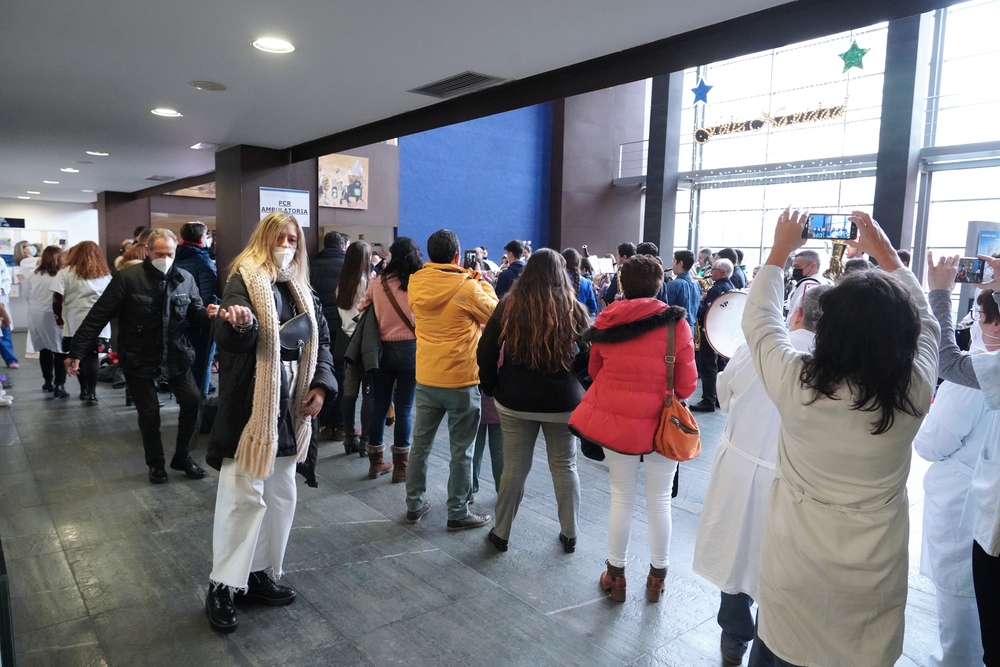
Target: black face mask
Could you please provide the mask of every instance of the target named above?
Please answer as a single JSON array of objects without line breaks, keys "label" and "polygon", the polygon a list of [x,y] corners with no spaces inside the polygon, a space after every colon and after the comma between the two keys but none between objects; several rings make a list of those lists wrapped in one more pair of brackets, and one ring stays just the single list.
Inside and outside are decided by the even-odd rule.
[{"label": "black face mask", "polygon": [[792,279],[797,282],[801,280],[805,277],[804,274],[804,270],[800,268],[793,268],[792,273]]}]

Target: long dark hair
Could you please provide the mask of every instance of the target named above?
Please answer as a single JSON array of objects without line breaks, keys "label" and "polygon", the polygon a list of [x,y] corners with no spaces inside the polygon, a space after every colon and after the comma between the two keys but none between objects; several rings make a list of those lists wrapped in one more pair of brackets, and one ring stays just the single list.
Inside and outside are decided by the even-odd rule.
[{"label": "long dark hair", "polygon": [[371,254],[370,247],[365,241],[355,241],[348,246],[336,292],[336,304],[339,309],[350,310],[357,304],[359,286],[368,284],[371,270]]},{"label": "long dark hair", "polygon": [[840,283],[820,296],[822,314],[817,324],[814,354],[807,357],[799,379],[803,385],[816,391],[817,395],[809,404],[823,396],[834,399],[837,391],[845,384],[852,397],[851,409],[877,413],[878,417],[872,422],[872,434],[881,435],[893,426],[896,411],[919,417],[922,413],[910,396],[912,367],[921,328],[918,310],[913,298],[894,277],[882,271],[870,270],[845,275]]},{"label": "long dark hair", "polygon": [[581,255],[573,248],[567,248],[561,253],[566,263],[566,268],[571,278],[572,283],[576,293],[578,294],[581,282]]},{"label": "long dark hair", "polygon": [[390,260],[386,266],[383,275],[387,277],[396,277],[399,281],[401,291],[407,291],[409,278],[412,274],[421,269],[423,260],[420,248],[413,240],[407,237],[398,237],[389,248]]},{"label": "long dark hair", "polygon": [[57,246],[48,246],[43,250],[38,267],[33,271],[37,274],[42,274],[51,276],[55,276],[63,265],[64,255],[62,249]]},{"label": "long dark hair", "polygon": [[504,342],[505,355],[518,365],[532,371],[555,373],[571,369],[574,356],[573,344],[590,324],[589,313],[578,300],[567,275],[565,261],[559,252],[545,248],[532,253],[520,276],[504,299],[504,309],[501,322],[501,338]]}]

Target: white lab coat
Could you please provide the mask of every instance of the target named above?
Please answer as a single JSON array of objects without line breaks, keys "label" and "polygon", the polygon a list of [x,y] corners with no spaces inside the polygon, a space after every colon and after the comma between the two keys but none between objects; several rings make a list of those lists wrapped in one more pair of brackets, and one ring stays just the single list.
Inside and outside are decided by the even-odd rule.
[{"label": "white lab coat", "polygon": [[62,353],[62,329],[56,322],[52,304],[53,300],[52,287],[55,277],[47,274],[39,274],[31,271],[26,273],[22,288],[27,300],[29,334],[35,349],[42,350],[47,349],[57,353]]},{"label": "white lab coat", "polygon": [[994,352],[973,356],[973,366],[988,407],[993,411],[978,459],[976,463],[972,482],[962,520],[965,525],[971,527],[974,539],[986,553],[994,557],[1000,556],[1000,379],[1000,353]]},{"label": "white lab coat", "polygon": [[972,479],[973,470],[992,416],[981,391],[945,381],[939,388],[935,400],[914,441],[914,449],[922,458],[933,462],[924,477],[924,504],[921,561],[921,573],[930,578],[936,587],[940,647],[928,658],[929,667],[948,666],[964,667],[982,662],[983,653],[972,572],[972,530],[960,521]]},{"label": "white lab coat", "polygon": [[[744,593],[755,599],[758,595],[758,585],[768,500],[777,459],[780,417],[776,408],[764,390],[753,364],[749,349],[744,343],[735,353],[719,377],[718,396],[722,410],[729,413],[724,430],[715,453],[696,540],[693,569],[725,593]],[[808,352],[813,344],[816,334],[803,329],[789,332],[789,339],[797,351]]]},{"label": "white lab coat", "polygon": [[914,297],[922,323],[913,364],[910,398],[922,417],[896,412],[893,427],[879,436],[871,434],[874,413],[851,409],[851,396],[841,389],[836,400],[820,397],[799,382],[804,356],[790,344],[782,315],[783,277],[780,267],[766,265],[760,271],[750,291],[742,324],[758,375],[782,418],[776,476],[771,488],[758,597],[758,634],[774,654],[786,661],[807,667],[881,667],[894,664],[902,652],[908,561],[908,505],[905,489],[914,437],[929,406],[937,376],[940,329],[917,280],[907,268],[892,273]]},{"label": "white lab coat", "polygon": [[[63,335],[69,337],[73,336],[93,306],[104,292],[111,280],[111,275],[85,280],[81,279],[72,268],[62,268],[53,281],[50,291],[63,295],[62,317],[64,322]],[[99,334],[99,338],[110,338],[110,323]]]}]

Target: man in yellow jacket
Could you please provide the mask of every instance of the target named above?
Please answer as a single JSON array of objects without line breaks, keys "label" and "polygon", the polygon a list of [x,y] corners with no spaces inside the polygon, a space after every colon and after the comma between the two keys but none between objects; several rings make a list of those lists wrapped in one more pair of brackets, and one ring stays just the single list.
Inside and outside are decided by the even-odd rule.
[{"label": "man in yellow jacket", "polygon": [[472,470],[472,452],[480,420],[480,401],[478,368],[476,354],[482,326],[488,321],[498,302],[495,292],[480,273],[460,266],[461,249],[457,236],[449,230],[439,230],[429,237],[427,247],[428,262],[410,278],[407,293],[416,328],[416,409],[406,486],[407,523],[417,523],[429,510],[430,504],[425,499],[428,456],[441,421],[447,413],[451,453],[448,493],[448,532],[486,525],[492,517],[468,510]]}]

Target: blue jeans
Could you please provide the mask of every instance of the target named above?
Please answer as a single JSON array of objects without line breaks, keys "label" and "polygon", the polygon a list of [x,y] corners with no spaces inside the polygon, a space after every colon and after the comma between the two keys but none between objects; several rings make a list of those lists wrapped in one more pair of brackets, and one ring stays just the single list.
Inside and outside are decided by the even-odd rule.
[{"label": "blue jeans", "polygon": [[13,344],[12,333],[10,327],[3,327],[0,331],[1,336],[0,339],[0,354],[7,366],[15,363],[19,363],[14,351]]},{"label": "blue jeans", "polygon": [[379,452],[384,445],[385,420],[394,397],[395,387],[395,421],[393,437],[393,448],[398,451],[410,448],[414,405],[416,388],[415,369],[416,340],[382,341],[382,350],[378,370],[375,374],[373,386],[374,401],[369,426],[369,446]]},{"label": "blue jeans", "polygon": [[749,642],[754,639],[755,625],[751,610],[753,599],[745,593],[729,594],[722,592],[721,599],[717,620],[722,630],[722,649],[728,655],[735,657],[742,657],[746,652]]},{"label": "blue jeans", "polygon": [[406,478],[406,503],[408,511],[419,511],[425,502],[428,460],[435,436],[442,420],[447,414],[451,456],[448,486],[448,520],[456,520],[468,517],[468,500],[471,487],[472,467],[472,454],[479,425],[481,410],[481,397],[477,386],[458,388],[444,388],[427,386],[417,383],[415,395],[415,419],[412,444]]},{"label": "blue jeans", "polygon": [[191,326],[184,332],[195,351],[195,359],[191,369],[195,383],[203,398],[207,397],[211,382],[211,365],[215,352],[215,344],[212,338],[211,329]]}]

